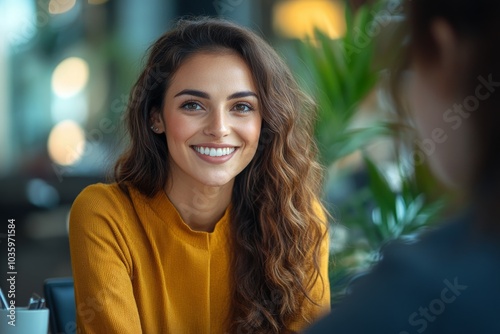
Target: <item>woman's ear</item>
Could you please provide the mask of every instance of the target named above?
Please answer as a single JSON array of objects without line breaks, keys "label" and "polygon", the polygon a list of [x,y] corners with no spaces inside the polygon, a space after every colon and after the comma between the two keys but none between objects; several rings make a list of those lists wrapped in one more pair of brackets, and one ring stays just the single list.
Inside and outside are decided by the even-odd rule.
[{"label": "woman's ear", "polygon": [[452,26],[448,22],[443,19],[436,19],[431,24],[431,33],[433,36],[436,43],[437,51],[437,56],[434,62],[434,67],[433,69],[438,71],[436,79],[445,87],[449,87],[450,83],[454,82],[457,75],[463,67],[464,63],[464,48]]},{"label": "woman's ear", "polygon": [[165,130],[163,119],[162,119],[160,111],[156,108],[154,108],[150,115],[150,127],[152,131],[158,134],[163,133]]}]

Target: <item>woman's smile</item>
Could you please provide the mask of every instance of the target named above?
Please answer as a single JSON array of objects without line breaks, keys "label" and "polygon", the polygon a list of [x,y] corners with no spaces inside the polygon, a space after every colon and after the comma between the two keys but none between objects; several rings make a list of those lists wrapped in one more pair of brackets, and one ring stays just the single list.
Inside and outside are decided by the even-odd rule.
[{"label": "woman's smile", "polygon": [[192,146],[192,147],[199,158],[206,162],[213,164],[221,164],[226,162],[230,160],[234,155],[237,149],[236,147],[232,146],[221,146],[217,147],[203,146]]},{"label": "woman's smile", "polygon": [[203,155],[213,157],[217,157],[226,156],[231,154],[235,151],[235,147],[228,147],[218,148],[203,146],[193,146],[194,149],[199,153]]}]

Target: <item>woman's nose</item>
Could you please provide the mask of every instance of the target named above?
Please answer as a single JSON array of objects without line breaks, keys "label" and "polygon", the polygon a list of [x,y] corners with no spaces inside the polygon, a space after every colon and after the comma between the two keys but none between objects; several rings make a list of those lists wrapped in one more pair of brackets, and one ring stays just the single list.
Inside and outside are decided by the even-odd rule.
[{"label": "woman's nose", "polygon": [[219,109],[212,111],[210,116],[208,118],[208,122],[204,130],[205,134],[217,138],[221,138],[227,136],[230,132],[230,127],[228,123],[228,115],[221,107]]}]

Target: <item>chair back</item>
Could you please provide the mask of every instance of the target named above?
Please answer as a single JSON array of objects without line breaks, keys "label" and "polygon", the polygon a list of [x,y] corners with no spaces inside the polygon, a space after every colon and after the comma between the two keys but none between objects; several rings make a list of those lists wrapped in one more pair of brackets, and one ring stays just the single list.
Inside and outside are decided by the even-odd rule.
[{"label": "chair back", "polygon": [[72,334],[76,333],[76,311],[74,291],[74,283],[72,277],[68,277],[64,278],[49,278],[44,281],[44,291],[46,302],[50,312],[50,319],[49,323],[51,334]]}]

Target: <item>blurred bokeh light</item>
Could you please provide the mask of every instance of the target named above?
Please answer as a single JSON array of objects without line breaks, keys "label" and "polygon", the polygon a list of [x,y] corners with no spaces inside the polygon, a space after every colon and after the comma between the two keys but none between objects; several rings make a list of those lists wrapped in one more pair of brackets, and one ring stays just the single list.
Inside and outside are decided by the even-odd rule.
[{"label": "blurred bokeh light", "polygon": [[85,135],[83,130],[76,122],[69,120],[61,122],[54,126],[50,133],[47,146],[48,148],[49,155],[53,162],[63,166],[71,165],[80,160],[85,149]]},{"label": "blurred bokeh light", "polygon": [[72,9],[75,5],[76,4],[76,0],[51,0],[48,5],[49,13],[54,15],[59,14],[61,14],[67,12]]},{"label": "blurred bokeh light", "polygon": [[319,0],[290,0],[278,2],[274,5],[273,14],[273,26],[276,32],[286,38],[296,38],[300,39],[311,38],[314,36],[314,28],[326,33],[330,38],[340,38],[345,32],[346,27],[344,16],[345,7],[343,2],[339,1]]},{"label": "blurred bokeh light", "polygon": [[58,64],[53,73],[52,78],[52,91],[58,96],[62,98],[68,98],[77,94],[83,90],[88,82],[89,74],[89,68],[86,61],[77,57],[70,57]]}]

